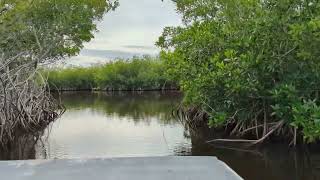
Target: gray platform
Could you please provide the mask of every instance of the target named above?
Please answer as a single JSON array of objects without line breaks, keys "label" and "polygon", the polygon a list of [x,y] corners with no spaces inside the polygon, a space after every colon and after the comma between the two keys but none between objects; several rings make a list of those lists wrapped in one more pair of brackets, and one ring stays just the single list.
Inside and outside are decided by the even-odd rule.
[{"label": "gray platform", "polygon": [[50,160],[13,161],[4,161],[0,162],[0,168],[1,180],[83,180],[239,180],[243,179],[240,177],[224,163],[213,157],[176,157],[171,156],[167,157],[157,157],[135,158],[112,158],[98,159]]}]

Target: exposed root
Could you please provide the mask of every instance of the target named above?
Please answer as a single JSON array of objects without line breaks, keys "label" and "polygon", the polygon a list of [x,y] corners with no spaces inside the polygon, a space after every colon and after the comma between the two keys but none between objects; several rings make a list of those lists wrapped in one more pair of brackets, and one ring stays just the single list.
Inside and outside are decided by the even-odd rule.
[{"label": "exposed root", "polygon": [[254,143],[258,140],[254,140],[240,139],[216,139],[212,140],[206,142],[208,143],[217,142],[234,142],[249,143]]},{"label": "exposed root", "polygon": [[208,116],[206,112],[202,111],[201,111],[199,107],[185,108],[181,104],[176,108],[172,112],[173,117],[176,117],[179,121],[180,119],[181,123],[186,125],[191,129],[195,129],[204,125],[205,124],[207,124]]},{"label": "exposed root", "polygon": [[[254,140],[238,139],[216,139],[208,141],[207,141],[208,143],[217,142],[230,142],[247,143],[252,143],[254,145],[262,143],[277,130],[280,128],[281,128],[284,123],[284,121],[282,121],[278,122],[276,125],[275,124],[273,128],[262,137],[260,139]],[[253,129],[255,128],[254,126]]]},{"label": "exposed root", "polygon": [[243,135],[253,130],[255,130],[257,135],[259,135],[259,128],[264,128],[264,126],[272,126],[278,123],[268,123],[270,124],[257,125],[253,127],[249,128],[246,129],[240,132],[241,135]]},{"label": "exposed root", "polygon": [[64,112],[64,108],[50,95],[50,92],[46,91],[46,79],[38,73],[38,69],[34,67],[34,62],[30,60],[30,62],[19,64],[14,62],[22,59],[22,57],[18,55],[14,57],[6,59],[0,59],[0,143],[4,145],[22,135],[26,133],[33,133],[46,126]]}]

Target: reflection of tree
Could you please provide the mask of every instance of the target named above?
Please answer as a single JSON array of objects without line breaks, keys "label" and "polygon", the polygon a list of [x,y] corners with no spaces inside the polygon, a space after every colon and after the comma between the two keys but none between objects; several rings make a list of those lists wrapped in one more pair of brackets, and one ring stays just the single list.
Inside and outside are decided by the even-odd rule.
[{"label": "reflection of tree", "polygon": [[0,160],[20,160],[35,159],[36,157],[36,146],[38,139],[36,136],[32,135],[28,134],[30,135],[24,135],[18,138],[14,141],[9,143],[4,147],[1,147],[0,150]]},{"label": "reflection of tree", "polygon": [[214,138],[216,138],[223,135],[218,132],[213,132],[207,129],[198,129],[194,131],[191,131],[186,128],[189,132],[192,146],[190,149],[183,145],[175,149],[175,155],[182,155],[207,156],[215,156],[227,164],[241,176],[245,179],[274,180],[281,180],[285,179],[296,180],[315,180],[320,178],[320,153],[319,155],[320,146],[310,148],[304,147],[292,149],[286,144],[277,143],[267,144],[262,147],[256,147],[240,146],[236,144],[209,144],[205,141]]},{"label": "reflection of tree", "polygon": [[36,159],[40,158],[38,156],[41,158],[46,158],[46,154],[44,144],[43,146],[43,141],[46,141],[50,132],[52,125],[51,123],[50,125],[41,128],[38,132],[32,133],[25,133],[21,134],[18,136],[16,136],[14,141],[11,141],[5,145],[0,146],[0,160],[23,160]]},{"label": "reflection of tree", "polygon": [[95,111],[103,112],[108,115],[112,115],[115,114],[121,118],[124,117],[129,117],[136,122],[144,121],[149,122],[151,118],[155,118],[163,123],[169,124],[175,122],[171,115],[172,110],[181,100],[181,94],[177,92],[168,92],[164,93],[158,92],[145,92],[141,93],[133,92],[97,92],[93,93],[87,92],[66,92],[61,94],[60,98],[61,98],[67,109],[82,109],[89,108]]},{"label": "reflection of tree", "polygon": [[276,144],[269,147],[261,150],[263,156],[264,168],[270,170],[274,176],[277,175],[277,179],[294,179],[301,180],[299,179],[310,180],[320,179],[320,155],[312,147],[311,149],[304,147],[299,147],[295,149],[290,149],[286,147],[282,144]]}]

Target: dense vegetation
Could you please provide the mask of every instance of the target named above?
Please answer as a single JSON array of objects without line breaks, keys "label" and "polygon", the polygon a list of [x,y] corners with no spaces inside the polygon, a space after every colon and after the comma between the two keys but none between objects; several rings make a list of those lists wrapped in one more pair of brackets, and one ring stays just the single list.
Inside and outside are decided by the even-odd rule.
[{"label": "dense vegetation", "polygon": [[161,56],[165,60],[169,74],[179,80],[182,89],[186,95],[185,100],[187,104],[199,107],[200,111],[205,112],[210,116],[208,124],[212,127],[227,127],[231,134],[246,135],[253,135],[257,139],[243,142],[259,143],[271,136],[290,138],[293,145],[300,139],[306,142],[314,142],[320,139],[320,102],[319,98],[320,72],[320,2],[316,0],[243,0],[232,1],[228,0],[180,0],[175,2],[179,11],[183,16],[185,26],[179,27],[169,27],[165,29],[157,44],[164,49]]},{"label": "dense vegetation", "polygon": [[90,90],[94,89],[105,90],[151,90],[172,89],[176,89],[177,87],[174,82],[169,79],[165,74],[164,64],[158,58],[144,57],[142,58],[134,58],[130,60],[118,60],[101,66],[83,67],[77,67],[62,69],[55,69],[47,70],[48,78],[48,83],[51,90]]}]

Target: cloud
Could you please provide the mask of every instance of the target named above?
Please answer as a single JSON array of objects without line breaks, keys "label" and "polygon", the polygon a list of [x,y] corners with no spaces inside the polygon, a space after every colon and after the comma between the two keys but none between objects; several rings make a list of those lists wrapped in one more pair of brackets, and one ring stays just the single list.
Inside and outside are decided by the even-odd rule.
[{"label": "cloud", "polygon": [[135,49],[150,50],[157,50],[157,48],[153,46],[148,46],[134,45],[127,45],[122,47],[130,49]]},{"label": "cloud", "polygon": [[181,19],[180,15],[176,13],[174,3],[170,0],[160,1],[162,0],[120,0],[120,6],[114,11],[106,13],[102,21],[97,24],[98,31],[95,35],[95,38],[91,41],[84,44],[84,48],[77,57],[70,58],[67,62],[67,64],[74,64],[86,66],[89,64],[94,64],[102,62],[106,62],[117,58],[128,59],[134,56],[149,55],[153,56],[158,54],[160,50],[155,45],[155,43],[162,32],[164,27],[169,26],[176,26],[181,25]]},{"label": "cloud", "polygon": [[63,62],[60,62],[56,65],[72,66],[82,66],[86,67],[98,64],[104,64],[108,62],[113,61],[117,59],[129,59],[136,56],[140,57],[144,55],[150,55],[152,56],[156,54],[153,54],[135,53],[123,51],[109,50],[101,50],[87,49],[83,49],[80,54],[80,55],[73,57],[65,59]]},{"label": "cloud", "polygon": [[119,58],[126,59],[130,58],[134,56],[140,56],[144,54],[140,53],[136,53],[123,51],[115,50],[105,50],[87,49],[83,49],[80,54],[79,56],[95,57],[102,58],[111,59],[115,59]]}]

